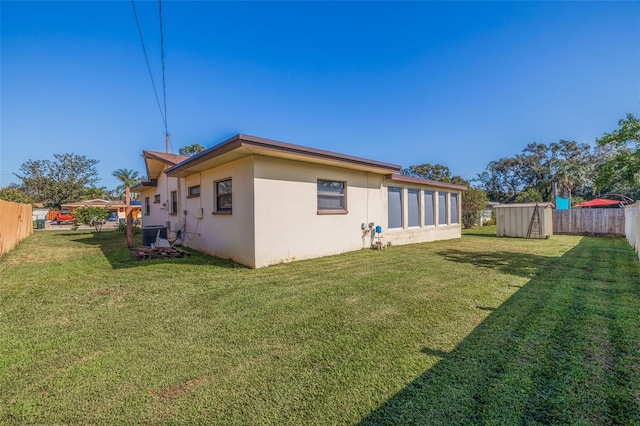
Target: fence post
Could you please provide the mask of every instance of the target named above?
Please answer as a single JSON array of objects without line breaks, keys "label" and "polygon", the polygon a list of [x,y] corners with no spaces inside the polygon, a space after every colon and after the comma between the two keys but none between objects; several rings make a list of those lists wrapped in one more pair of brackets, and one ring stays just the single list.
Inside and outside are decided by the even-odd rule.
[{"label": "fence post", "polygon": [[630,244],[634,248],[640,259],[640,202],[636,202],[633,206],[626,206],[624,210],[625,216],[625,235],[627,239]]}]

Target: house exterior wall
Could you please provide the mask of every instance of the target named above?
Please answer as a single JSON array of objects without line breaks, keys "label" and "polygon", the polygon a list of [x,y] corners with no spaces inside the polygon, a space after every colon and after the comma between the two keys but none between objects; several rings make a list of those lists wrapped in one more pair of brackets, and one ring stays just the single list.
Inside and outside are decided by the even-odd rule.
[{"label": "house exterior wall", "polygon": [[[400,182],[385,179],[382,197],[383,210],[383,244],[401,245],[458,238],[462,236],[461,215],[461,190],[445,189],[428,185]],[[397,228],[389,228],[389,200],[388,191],[389,187],[401,188],[402,200],[402,226]],[[409,227],[409,189],[418,190],[418,225]],[[433,225],[425,223],[425,191],[433,191]],[[445,195],[446,203],[444,224],[440,224],[440,206],[439,202],[441,193]],[[457,215],[454,208],[454,219],[451,218],[452,212],[451,194],[457,194]]]},{"label": "house exterior wall", "polygon": [[[256,156],[254,161],[255,173],[255,200],[256,260],[255,267],[346,252],[370,247],[375,240],[368,223],[382,227],[383,243],[407,244],[461,237],[460,202],[460,191],[446,189],[447,198],[454,192],[458,197],[457,220],[449,220],[443,225],[437,224],[430,226],[424,226],[424,215],[420,214],[420,224],[415,227],[408,227],[407,195],[409,188],[419,190],[421,202],[420,212],[423,212],[423,189],[430,189],[437,193],[438,189],[431,186],[391,182],[386,182],[383,175],[350,169],[326,166],[269,157]],[[346,213],[322,214],[318,211],[318,180],[329,180],[346,182]],[[403,222],[405,226],[399,229],[387,229],[388,217],[387,186],[400,186],[403,190]],[[447,215],[451,212],[449,201]]]},{"label": "house exterior wall", "polygon": [[[158,178],[157,187],[144,190],[141,194],[143,225],[169,225],[171,239],[177,229],[184,230],[183,245],[211,255],[232,260],[253,268],[297,260],[313,258],[371,247],[374,242],[380,241],[373,231],[377,225],[383,229],[381,243],[397,245],[416,243],[461,237],[461,189],[440,188],[430,183],[426,184],[398,181],[379,172],[360,170],[349,163],[344,167],[266,155],[253,154],[200,171],[194,171],[182,178],[169,177],[163,172]],[[344,182],[344,209],[328,211],[319,209],[318,180]],[[389,190],[391,186],[402,188],[402,226],[389,230]],[[232,212],[218,211],[216,207],[216,182],[232,179]],[[433,192],[433,226],[424,222],[424,193],[427,189]],[[415,214],[411,216],[413,226],[409,226],[409,203],[408,196],[410,192],[419,194],[419,203],[412,202],[412,211],[419,210],[419,220],[415,223]],[[171,191],[178,191],[178,213],[171,216],[169,208]],[[439,219],[440,199],[446,200],[443,210],[443,224]],[[149,215],[145,215],[145,197],[151,200]],[[457,210],[451,208],[453,193],[457,198]],[[153,203],[156,195],[160,195],[160,203]],[[200,189],[196,196],[194,188]]]},{"label": "house exterior wall", "polygon": [[[278,263],[311,258],[357,250],[371,245],[371,235],[362,231],[362,224],[373,222],[377,225],[382,219],[382,175],[344,168],[320,165],[265,156],[254,156],[255,180],[255,268]],[[318,179],[346,182],[346,213],[320,214],[318,208]]]},{"label": "house exterior wall", "polygon": [[[234,261],[252,267],[256,267],[254,252],[254,202],[253,161],[252,157],[247,157],[195,174],[183,179],[183,209],[180,213],[181,225],[180,229],[185,230],[184,245],[209,254]],[[220,214],[215,208],[215,183],[230,178],[232,181],[232,209],[231,214]],[[200,197],[188,197],[188,188],[200,185]]]},{"label": "house exterior wall", "polygon": [[[179,229],[179,219],[182,208],[182,195],[184,190],[184,186],[180,179],[173,177],[168,177],[165,173],[161,173],[157,181],[157,186],[141,190],[139,199],[142,203],[142,226],[155,226],[159,225],[166,226],[169,224],[169,231],[172,232]],[[170,211],[170,195],[172,191],[177,191],[177,197],[178,203],[177,214],[173,215]],[[145,205],[147,196],[149,197],[150,205],[150,209],[149,214],[146,214]],[[160,195],[160,202],[155,202],[155,195]]]}]

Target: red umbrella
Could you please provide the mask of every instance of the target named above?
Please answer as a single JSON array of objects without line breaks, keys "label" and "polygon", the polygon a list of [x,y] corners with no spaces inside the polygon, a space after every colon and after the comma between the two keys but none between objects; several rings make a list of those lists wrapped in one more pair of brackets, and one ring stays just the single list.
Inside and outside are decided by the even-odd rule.
[{"label": "red umbrella", "polygon": [[583,202],[572,207],[575,207],[573,208],[590,207],[597,207],[614,206],[618,206],[622,203],[621,202],[617,200],[601,199],[597,198],[595,199]]}]

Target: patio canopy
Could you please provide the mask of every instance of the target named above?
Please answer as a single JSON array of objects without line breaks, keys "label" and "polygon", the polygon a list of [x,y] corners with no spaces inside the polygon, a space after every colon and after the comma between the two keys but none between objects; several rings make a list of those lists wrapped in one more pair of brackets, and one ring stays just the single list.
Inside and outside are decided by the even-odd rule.
[{"label": "patio canopy", "polygon": [[617,200],[613,200],[596,198],[596,199],[591,200],[580,203],[572,207],[577,208],[600,207],[612,207],[621,205],[621,201]]}]

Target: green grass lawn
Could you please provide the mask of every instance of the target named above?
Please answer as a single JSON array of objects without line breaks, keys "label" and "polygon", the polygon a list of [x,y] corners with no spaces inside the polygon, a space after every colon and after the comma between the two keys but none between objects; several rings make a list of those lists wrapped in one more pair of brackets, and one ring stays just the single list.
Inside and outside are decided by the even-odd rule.
[{"label": "green grass lawn", "polygon": [[185,259],[136,261],[129,257],[123,234],[38,231],[0,259],[0,424],[364,424],[640,424],[640,263],[625,239],[555,236],[548,240],[495,238],[495,227],[467,232],[462,239],[357,252],[254,270],[195,252]]}]

